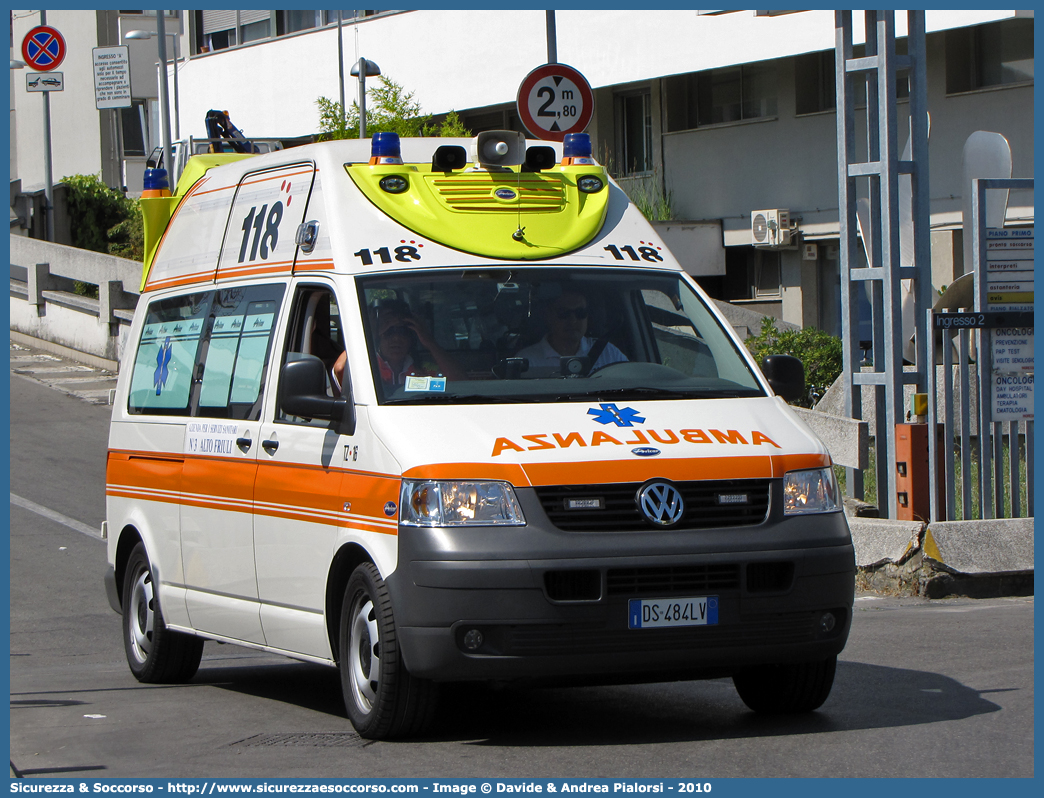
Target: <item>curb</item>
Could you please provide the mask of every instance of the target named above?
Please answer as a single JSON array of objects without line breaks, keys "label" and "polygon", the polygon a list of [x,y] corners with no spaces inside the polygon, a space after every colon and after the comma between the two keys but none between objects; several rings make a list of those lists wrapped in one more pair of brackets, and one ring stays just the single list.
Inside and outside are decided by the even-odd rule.
[{"label": "curb", "polygon": [[858,517],[848,517],[856,555],[857,589],[890,595],[936,598],[959,596],[979,598],[1033,595],[1034,551],[1032,518],[1003,519],[976,521],[939,522],[927,525],[922,522]]}]

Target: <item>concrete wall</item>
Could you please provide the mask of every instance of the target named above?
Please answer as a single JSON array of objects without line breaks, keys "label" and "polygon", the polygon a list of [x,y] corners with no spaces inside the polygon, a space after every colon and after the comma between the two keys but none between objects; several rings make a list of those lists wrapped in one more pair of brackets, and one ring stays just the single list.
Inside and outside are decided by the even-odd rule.
[{"label": "concrete wall", "polygon": [[[142,265],[137,262],[19,236],[10,236],[10,330],[61,345],[107,362],[112,370],[118,370],[137,299]],[[99,299],[93,299],[74,293],[73,280],[98,285]]]}]

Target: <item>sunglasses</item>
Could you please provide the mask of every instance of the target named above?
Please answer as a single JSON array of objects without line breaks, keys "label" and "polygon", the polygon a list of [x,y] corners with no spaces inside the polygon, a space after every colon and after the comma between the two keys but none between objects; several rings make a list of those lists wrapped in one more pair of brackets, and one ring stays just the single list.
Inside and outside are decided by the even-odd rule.
[{"label": "sunglasses", "polygon": [[578,320],[585,320],[588,316],[588,311],[586,307],[579,307],[575,308],[564,308],[557,311],[556,315],[558,319],[564,321],[572,317]]},{"label": "sunglasses", "polygon": [[381,337],[389,337],[393,336],[406,337],[412,336],[413,332],[407,325],[396,325],[388,328],[380,333]]}]

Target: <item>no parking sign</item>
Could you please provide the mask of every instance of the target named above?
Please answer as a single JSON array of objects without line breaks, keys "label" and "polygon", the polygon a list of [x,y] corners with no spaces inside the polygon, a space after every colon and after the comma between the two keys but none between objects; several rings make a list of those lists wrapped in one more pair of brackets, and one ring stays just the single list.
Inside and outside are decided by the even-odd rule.
[{"label": "no parking sign", "polygon": [[66,44],[63,36],[54,28],[45,25],[41,25],[31,29],[22,41],[22,55],[28,66],[38,71],[49,71],[59,67],[66,55]]}]

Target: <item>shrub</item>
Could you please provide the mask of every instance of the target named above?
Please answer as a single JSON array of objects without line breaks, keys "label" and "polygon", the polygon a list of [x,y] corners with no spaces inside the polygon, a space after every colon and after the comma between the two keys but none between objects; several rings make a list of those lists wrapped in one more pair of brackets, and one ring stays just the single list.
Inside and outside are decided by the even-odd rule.
[{"label": "shrub", "polygon": [[767,317],[763,319],[761,332],[745,341],[748,349],[759,363],[767,355],[782,354],[795,356],[804,364],[807,394],[804,399],[794,404],[810,408],[814,406],[843,370],[842,340],[810,326],[799,330],[777,330],[772,318]]},{"label": "shrub", "polygon": [[121,192],[110,188],[101,181],[98,175],[72,175],[61,179],[67,188],[67,201],[71,228],[72,246],[136,260],[143,260],[141,215],[137,201],[127,197]]}]

